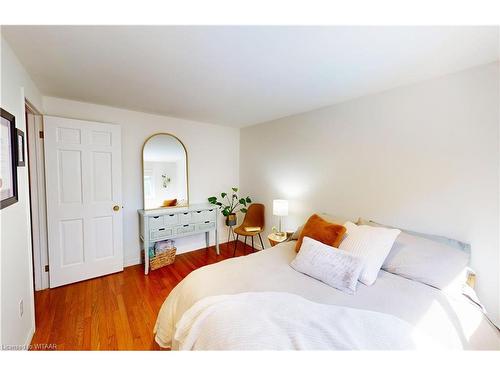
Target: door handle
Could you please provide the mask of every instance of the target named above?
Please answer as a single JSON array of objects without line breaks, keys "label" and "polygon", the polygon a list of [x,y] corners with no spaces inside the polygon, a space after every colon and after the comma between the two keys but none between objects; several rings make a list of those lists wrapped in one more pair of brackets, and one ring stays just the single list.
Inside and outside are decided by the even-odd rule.
[{"label": "door handle", "polygon": [[118,205],[114,205],[113,208],[114,211],[119,211],[120,210],[120,206]]}]

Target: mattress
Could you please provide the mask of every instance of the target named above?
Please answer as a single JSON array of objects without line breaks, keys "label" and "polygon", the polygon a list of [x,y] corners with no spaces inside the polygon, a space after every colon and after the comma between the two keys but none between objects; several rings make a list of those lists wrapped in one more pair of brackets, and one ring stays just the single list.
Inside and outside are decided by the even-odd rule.
[{"label": "mattress", "polygon": [[[283,292],[296,294],[317,303],[351,307],[393,315],[407,322],[446,348],[452,349],[481,350],[500,350],[500,331],[488,320],[479,306],[464,295],[450,295],[430,286],[395,275],[381,270],[375,283],[369,287],[359,283],[355,295],[348,295],[317,280],[296,271],[289,266],[295,255],[295,241],[289,241],[251,255],[230,259],[195,270],[174,288],[161,307],[154,330],[156,342],[163,347],[176,347],[172,340],[176,324],[191,306],[205,297],[248,292]],[[246,320],[252,317],[241,317]]]}]

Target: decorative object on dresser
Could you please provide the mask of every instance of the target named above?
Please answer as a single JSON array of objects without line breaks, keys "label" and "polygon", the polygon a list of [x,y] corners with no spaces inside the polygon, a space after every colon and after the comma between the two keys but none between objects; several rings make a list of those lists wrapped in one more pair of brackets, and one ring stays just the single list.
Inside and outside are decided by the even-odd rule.
[{"label": "decorative object on dresser", "polygon": [[252,203],[247,210],[242,224],[233,231],[237,234],[236,238],[233,255],[234,256],[236,252],[239,236],[241,235],[245,237],[245,246],[247,237],[251,237],[252,250],[255,251],[254,244],[254,236],[258,235],[263,250],[264,248],[263,242],[260,234],[264,231],[265,218],[264,213],[264,205],[257,203]]},{"label": "decorative object on dresser", "polygon": [[279,226],[278,233],[285,237],[285,233],[282,230],[282,217],[288,215],[288,201],[283,199],[277,199],[273,200],[273,215],[278,216],[279,218]]},{"label": "decorative object on dresser", "polygon": [[146,140],[143,146],[143,189],[144,209],[156,209],[166,207],[179,207],[188,206],[189,202],[188,195],[188,172],[187,151],[185,146],[178,138],[173,135],[165,133],[160,133],[153,135]]},{"label": "decorative object on dresser", "polygon": [[236,213],[238,212],[247,213],[247,204],[250,204],[252,201],[248,195],[246,198],[239,198],[237,194],[238,190],[237,186],[232,188],[231,199],[229,194],[225,192],[220,193],[221,199],[220,202],[216,196],[209,197],[208,202],[212,204],[217,205],[220,209],[222,213],[226,218],[225,223],[229,227],[228,236],[228,243],[232,235],[234,241],[235,239],[233,227],[237,224],[237,218]]},{"label": "decorative object on dresser", "polygon": [[151,250],[157,242],[172,239],[203,233],[205,233],[205,237],[206,247],[209,247],[209,233],[213,231],[215,238],[215,243],[217,255],[219,255],[219,248],[217,228],[217,206],[210,204],[194,204],[187,207],[176,207],[153,210],[138,210],[140,222],[140,239],[142,242],[144,250],[144,260],[145,274],[148,274]]},{"label": "decorative object on dresser", "polygon": [[11,114],[3,109],[0,108],[1,115],[0,122],[1,126],[0,133],[1,153],[0,157],[1,161],[0,180],[0,208],[2,209],[11,205],[18,201],[17,176],[17,135],[15,121],[15,117]]}]

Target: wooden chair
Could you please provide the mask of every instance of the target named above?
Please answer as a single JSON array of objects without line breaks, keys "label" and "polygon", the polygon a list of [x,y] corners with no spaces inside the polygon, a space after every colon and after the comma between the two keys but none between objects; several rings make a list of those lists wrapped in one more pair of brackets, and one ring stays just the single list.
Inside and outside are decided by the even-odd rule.
[{"label": "wooden chair", "polygon": [[[262,249],[264,249],[263,240],[262,242],[261,234],[264,230],[265,219],[264,218],[264,204],[252,203],[248,208],[246,213],[242,224],[238,227],[233,230],[237,235],[234,248],[233,256],[235,256],[239,237],[241,235],[245,237],[245,246],[246,244],[247,237],[251,237],[253,251],[255,251],[254,244],[254,236],[258,235],[261,243]],[[244,228],[250,228],[252,227],[257,228],[255,227],[261,228],[253,231],[249,231]]]}]

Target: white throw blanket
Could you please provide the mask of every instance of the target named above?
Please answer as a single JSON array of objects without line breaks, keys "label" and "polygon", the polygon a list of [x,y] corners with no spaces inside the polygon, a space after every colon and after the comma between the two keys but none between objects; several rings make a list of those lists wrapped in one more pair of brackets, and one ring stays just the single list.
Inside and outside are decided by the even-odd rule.
[{"label": "white throw blanket", "polygon": [[387,314],[333,305],[317,304],[295,294],[274,292],[230,294],[203,298],[186,311],[176,326],[173,345],[174,349],[187,350],[355,350],[359,349],[370,350],[408,350],[421,349],[430,350],[437,349],[436,343],[429,340],[405,321]]}]

